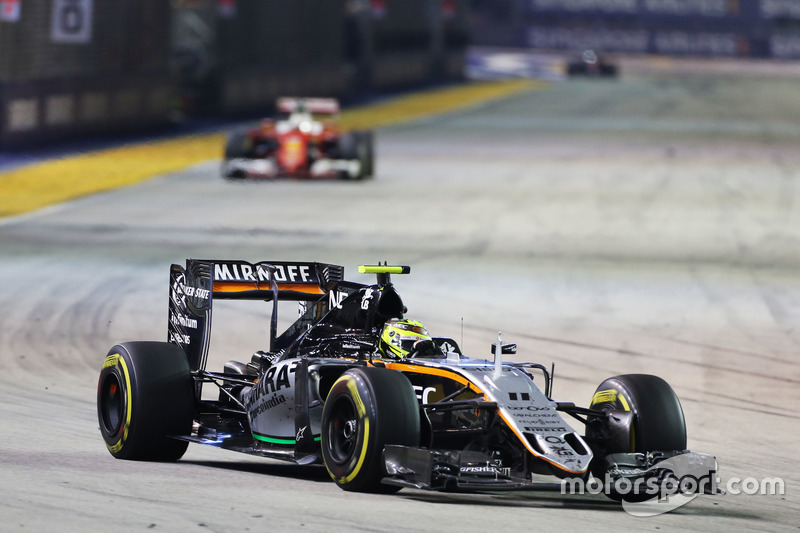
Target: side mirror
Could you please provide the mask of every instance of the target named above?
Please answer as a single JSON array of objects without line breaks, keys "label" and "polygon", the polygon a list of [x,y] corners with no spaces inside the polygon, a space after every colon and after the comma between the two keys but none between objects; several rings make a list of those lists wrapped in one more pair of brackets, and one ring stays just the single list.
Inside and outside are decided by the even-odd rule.
[{"label": "side mirror", "polygon": [[[517,354],[517,347],[516,343],[501,343],[501,354],[506,355]],[[492,343],[491,348],[491,355],[495,355],[495,352],[497,345],[496,343]]]}]

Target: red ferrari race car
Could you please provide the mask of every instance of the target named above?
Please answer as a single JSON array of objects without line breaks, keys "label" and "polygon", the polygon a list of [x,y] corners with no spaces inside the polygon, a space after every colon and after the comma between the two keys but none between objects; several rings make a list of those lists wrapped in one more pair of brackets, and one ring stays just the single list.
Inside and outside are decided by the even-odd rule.
[{"label": "red ferrari race car", "polygon": [[361,179],[371,177],[374,172],[373,132],[369,131],[342,132],[338,123],[339,105],[337,100],[326,98],[283,98],[277,100],[277,110],[285,116],[277,119],[263,119],[258,127],[232,132],[227,139],[222,167],[222,176],[230,179],[247,178],[276,178],[283,177]]}]

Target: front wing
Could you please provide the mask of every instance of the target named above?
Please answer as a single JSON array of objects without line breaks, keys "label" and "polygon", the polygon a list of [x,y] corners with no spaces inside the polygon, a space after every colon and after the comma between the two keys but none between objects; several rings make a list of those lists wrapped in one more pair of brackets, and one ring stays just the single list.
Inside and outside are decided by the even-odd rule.
[{"label": "front wing", "polygon": [[456,450],[436,450],[424,448],[388,445],[384,449],[384,464],[388,475],[381,481],[385,484],[410,488],[456,492],[494,491],[511,490],[560,490],[562,481],[544,482],[535,482],[512,477],[508,469],[502,467],[488,456],[482,453]]},{"label": "front wing", "polygon": [[[552,491],[561,491],[569,479],[555,479],[551,482],[529,480],[511,476],[510,471],[483,453],[467,451],[444,450],[399,446],[385,446],[383,458],[387,476],[381,481],[385,484],[416,489],[456,492],[501,491],[511,490]],[[621,453],[608,456],[605,462],[606,475],[599,483],[612,485],[624,478],[633,486],[641,486],[643,491],[655,489],[656,494],[664,494],[664,484],[669,483],[673,485],[672,492],[713,494],[721,492],[712,484],[717,467],[716,459],[711,455],[687,451],[643,453]],[[693,483],[683,484],[690,477]],[[580,477],[587,481],[588,474]]]},{"label": "front wing", "polygon": [[356,159],[317,159],[309,166],[304,167],[301,171],[292,173],[280,167],[274,159],[270,158],[258,159],[238,158],[226,160],[223,164],[222,174],[227,177],[268,178],[295,177],[305,177],[323,179],[339,178],[343,174],[356,179],[361,171],[361,162]]}]

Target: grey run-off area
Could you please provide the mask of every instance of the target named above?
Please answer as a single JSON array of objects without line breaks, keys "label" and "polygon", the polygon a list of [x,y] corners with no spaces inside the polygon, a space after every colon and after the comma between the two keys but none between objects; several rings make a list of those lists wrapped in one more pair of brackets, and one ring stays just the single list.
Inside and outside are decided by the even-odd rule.
[{"label": "grey run-off area", "polygon": [[[0,513],[5,531],[37,531],[56,525],[63,531],[93,531],[114,523],[115,530],[222,531],[466,531],[544,529],[615,531],[622,529],[796,531],[800,503],[796,454],[800,414],[800,205],[800,107],[796,77],[651,69],[637,73],[628,69],[618,81],[573,80],[472,110],[382,130],[377,135],[377,178],[367,182],[226,182],[219,177],[217,161],[0,223],[0,408],[4,437],[0,446]],[[785,495],[703,496],[667,515],[635,519],[602,495],[566,496],[551,493],[445,494],[406,490],[392,496],[346,494],[323,471],[192,445],[183,460],[172,465],[116,461],[105,449],[95,420],[96,379],[106,351],[117,341],[165,339],[168,268],[189,258],[316,260],[345,265],[347,278],[366,281],[355,266],[384,260],[412,266],[412,275],[393,278],[413,318],[423,321],[434,334],[462,339],[466,352],[485,356],[499,329],[520,348],[518,358],[556,365],[555,398],[585,405],[603,378],[622,373],[654,373],[670,382],[683,402],[691,449],[717,455],[723,484],[732,478],[784,477]],[[246,359],[267,341],[267,305],[223,303],[216,310],[210,367],[219,369],[225,359]]]}]

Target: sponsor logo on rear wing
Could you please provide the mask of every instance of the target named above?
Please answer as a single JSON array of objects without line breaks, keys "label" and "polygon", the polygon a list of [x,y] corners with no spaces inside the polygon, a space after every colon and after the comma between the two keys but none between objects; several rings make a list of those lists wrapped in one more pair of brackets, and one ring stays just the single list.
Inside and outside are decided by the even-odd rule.
[{"label": "sponsor logo on rear wing", "polygon": [[167,341],[179,345],[186,355],[191,370],[204,369],[208,356],[211,320],[211,309],[212,301],[210,273],[210,263],[187,261],[187,268],[173,264],[170,269],[170,278]]},{"label": "sponsor logo on rear wing", "polygon": [[271,300],[275,291],[279,300],[313,300],[324,294],[337,283],[343,279],[343,266],[312,262],[262,261],[257,263],[235,260],[202,261],[212,265],[212,292],[216,298],[254,298]]}]

